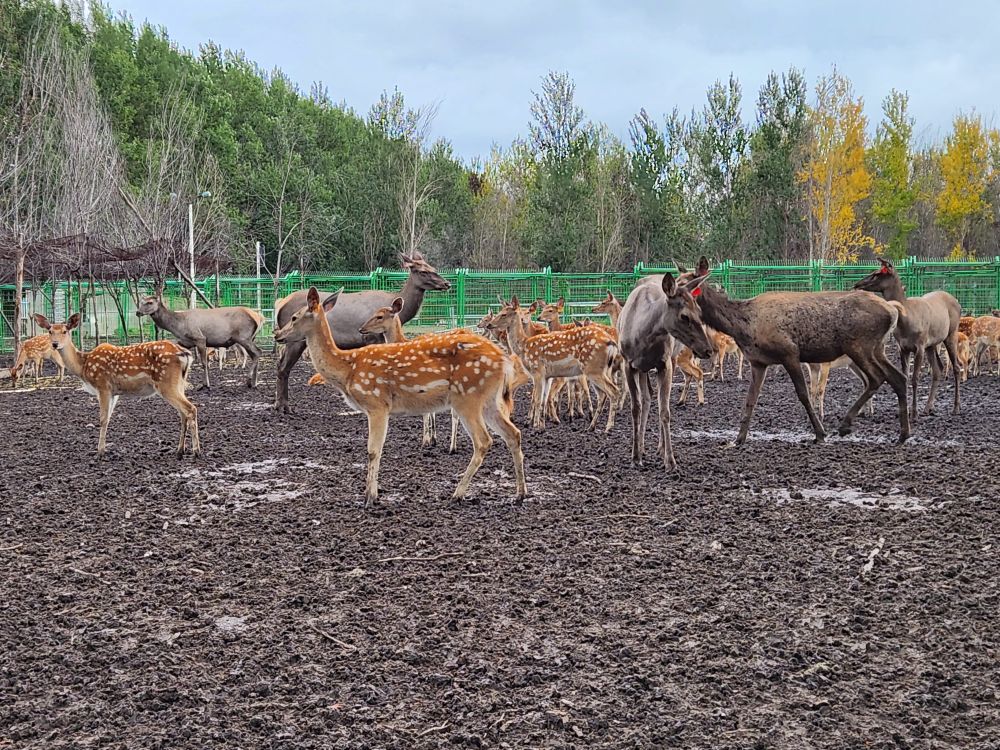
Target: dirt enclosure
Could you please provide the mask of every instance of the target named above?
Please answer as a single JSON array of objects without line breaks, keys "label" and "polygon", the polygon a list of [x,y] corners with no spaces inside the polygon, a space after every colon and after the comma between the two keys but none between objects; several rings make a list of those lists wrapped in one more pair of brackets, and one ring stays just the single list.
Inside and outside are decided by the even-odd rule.
[{"label": "dirt enclosure", "polygon": [[[912,443],[896,447],[895,398],[880,390],[874,418],[859,417],[854,437],[811,445],[804,416],[785,377],[773,372],[765,386],[748,445],[730,450],[746,382],[706,383],[707,405],[674,409],[678,474],[629,465],[627,410],[610,436],[588,434],[580,422],[524,434],[530,499],[515,505],[510,459],[499,439],[461,505],[448,499],[470,451],[463,434],[458,456],[419,447],[419,418],[393,420],[383,461],[381,506],[362,513],[366,425],[329,389],[304,386],[310,368],[296,367],[290,417],[272,413],[273,362],[266,362],[258,391],[245,390],[232,369],[216,391],[191,393],[200,410],[204,458],[177,460],[172,454],[179,420],[163,401],[121,402],[110,427],[110,459],[96,461],[97,406],[74,382],[23,392],[0,391],[2,490],[0,498],[0,748],[550,748],[997,748],[1000,744],[998,617],[1000,476],[997,378],[984,376],[965,385],[963,416],[950,416],[950,386],[940,396],[938,415],[919,420]],[[827,424],[832,427],[858,388],[848,373],[836,372],[827,396]]]}]

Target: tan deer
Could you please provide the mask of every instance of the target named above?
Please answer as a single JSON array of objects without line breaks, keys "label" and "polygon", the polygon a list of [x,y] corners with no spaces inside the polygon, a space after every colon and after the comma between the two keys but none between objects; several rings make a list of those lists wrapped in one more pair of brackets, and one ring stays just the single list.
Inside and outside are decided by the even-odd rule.
[{"label": "tan deer", "polygon": [[989,315],[976,318],[969,335],[972,352],[972,364],[973,374],[978,376],[980,372],[982,354],[985,349],[989,362],[991,358],[997,358],[997,374],[1000,375],[1000,318]]},{"label": "tan deer", "polygon": [[335,306],[340,290],[321,303],[318,292],[313,286],[308,292],[305,305],[294,312],[286,324],[274,332],[275,340],[287,344],[307,343],[314,365],[327,382],[339,390],[351,406],[365,413],[368,421],[368,465],[366,485],[366,507],[377,500],[379,471],[390,414],[422,415],[451,408],[460,418],[473,443],[473,456],[454,492],[456,500],[464,497],[492,442],[488,427],[498,432],[513,457],[517,499],[525,498],[526,490],[520,432],[508,417],[509,382],[513,379],[513,367],[496,344],[478,335],[461,331],[425,336],[398,344],[377,344],[349,350],[338,348],[331,333],[327,315]]},{"label": "tan deer", "polygon": [[[855,365],[849,356],[844,355],[830,362],[822,363],[808,363],[806,366],[809,377],[809,392],[811,401],[821,420],[825,418],[825,392],[831,371],[842,369],[850,369],[861,382],[863,386],[867,388],[867,379],[862,370]],[[870,416],[874,414],[874,400],[869,400],[864,408]]]},{"label": "tan deer", "polygon": [[[609,288],[606,292],[606,297],[591,309],[591,313],[607,315],[611,321],[610,326],[606,326],[614,335],[618,341],[618,322],[623,306]],[[615,408],[619,410],[623,407],[628,394],[626,386],[626,364],[624,358],[620,356],[616,369],[616,381],[620,390],[619,400]]]},{"label": "tan deer", "polygon": [[691,349],[686,346],[681,346],[675,357],[675,363],[684,375],[684,382],[677,403],[679,405],[685,405],[690,383],[696,383],[698,405],[704,405],[704,372]]},{"label": "tan deer", "polygon": [[[582,417],[586,414],[585,406],[592,414],[593,408],[589,384],[585,375],[576,378],[556,379],[551,386],[550,403],[547,407],[556,416],[554,421],[558,421],[559,404],[561,393],[565,390],[567,394],[568,406],[568,415],[571,420],[577,414]],[[575,323],[564,324],[561,319],[565,306],[564,297],[560,297],[555,303],[545,303],[538,299],[535,304],[542,307],[537,320],[547,325],[549,332],[560,331],[575,327]]]},{"label": "tan deer", "polygon": [[725,361],[728,355],[736,356],[738,360],[737,380],[743,380],[744,355],[732,337],[724,333],[712,329],[708,329],[709,336],[717,353],[713,358],[713,367],[711,376],[713,380],[717,377],[724,382],[724,369]]},{"label": "tan deer", "polygon": [[42,334],[28,339],[22,343],[16,359],[10,370],[10,375],[13,387],[17,387],[17,381],[22,372],[26,372],[28,364],[32,366],[35,384],[37,385],[42,370],[44,360],[50,360],[57,366],[59,373],[59,382],[64,381],[65,367],[61,356],[52,346],[51,340],[48,334]]},{"label": "tan deer", "polygon": [[[584,374],[604,396],[609,398],[612,407],[618,396],[618,389],[610,375],[618,350],[616,341],[602,326],[579,327],[527,337],[520,323],[522,310],[516,296],[497,313],[491,325],[496,329],[506,330],[513,350],[520,355],[526,370],[531,374],[533,382],[532,406],[529,418],[536,429],[544,429],[545,410],[552,378],[577,377]],[[606,431],[613,429],[615,410],[610,407]],[[594,429],[601,412],[596,408],[588,429]]]},{"label": "tan deer", "polygon": [[80,323],[80,316],[77,312],[64,324],[51,324],[43,315],[35,314],[34,319],[39,326],[48,331],[51,346],[59,352],[66,367],[83,382],[84,389],[98,398],[100,410],[100,427],[98,455],[102,457],[106,454],[106,436],[109,421],[120,396],[143,398],[157,394],[170,404],[180,415],[181,425],[177,456],[183,457],[187,433],[190,428],[192,439],[192,455],[201,455],[196,406],[185,397],[188,374],[195,355],[172,341],[156,341],[120,347],[102,343],[89,352],[78,351],[72,340],[71,333]]}]

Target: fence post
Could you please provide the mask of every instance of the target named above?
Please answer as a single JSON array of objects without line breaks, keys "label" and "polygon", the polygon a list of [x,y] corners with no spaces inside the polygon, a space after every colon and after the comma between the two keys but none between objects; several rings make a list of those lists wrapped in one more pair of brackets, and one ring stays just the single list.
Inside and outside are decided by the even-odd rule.
[{"label": "fence post", "polygon": [[370,273],[370,289],[375,290],[379,288],[377,280],[383,272],[382,266],[380,266]]},{"label": "fence post", "polygon": [[465,268],[458,268],[456,271],[456,281],[455,285],[456,303],[457,327],[462,327],[465,325],[466,305],[465,295],[466,277],[469,269]]},{"label": "fence post", "polygon": [[553,293],[552,282],[552,271],[551,266],[547,266],[543,269],[545,289],[544,295],[547,303],[552,302]]}]

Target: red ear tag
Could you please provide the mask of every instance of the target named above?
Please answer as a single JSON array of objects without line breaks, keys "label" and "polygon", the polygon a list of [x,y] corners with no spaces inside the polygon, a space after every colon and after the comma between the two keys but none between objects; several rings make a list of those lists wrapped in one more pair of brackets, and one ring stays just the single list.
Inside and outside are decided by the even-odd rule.
[{"label": "red ear tag", "polygon": [[890,272],[889,267],[885,265],[884,264],[879,272],[881,274],[889,274]]},{"label": "red ear tag", "polygon": [[692,297],[697,297],[701,295],[702,291],[701,287],[699,285],[699,287],[695,289],[692,293]]}]

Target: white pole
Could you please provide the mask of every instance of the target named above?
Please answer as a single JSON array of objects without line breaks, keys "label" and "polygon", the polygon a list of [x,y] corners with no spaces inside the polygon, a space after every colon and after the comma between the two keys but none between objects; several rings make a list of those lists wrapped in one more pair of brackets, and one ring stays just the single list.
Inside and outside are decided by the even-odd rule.
[{"label": "white pole", "polygon": [[[194,238],[193,215],[193,203],[189,203],[188,220],[189,218],[189,249],[190,271],[190,279],[193,284],[195,280],[195,257]],[[190,293],[189,309],[196,309],[196,294],[193,288]]]},{"label": "white pole", "polygon": [[257,281],[256,285],[257,289],[256,294],[256,310],[261,312],[261,288],[260,284],[261,268],[261,246],[259,241],[256,241],[255,245],[256,253],[256,275]]}]

